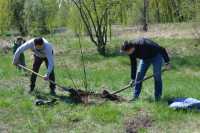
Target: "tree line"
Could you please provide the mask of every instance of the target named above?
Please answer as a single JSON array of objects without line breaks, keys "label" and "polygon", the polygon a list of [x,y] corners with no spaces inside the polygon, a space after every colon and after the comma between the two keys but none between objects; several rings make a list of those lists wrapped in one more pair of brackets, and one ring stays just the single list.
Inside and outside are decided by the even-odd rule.
[{"label": "tree line", "polygon": [[0,35],[11,29],[14,29],[20,32],[21,35],[35,35],[48,34],[54,31],[54,29],[61,27],[67,27],[71,29],[76,33],[83,33],[89,36],[92,42],[96,45],[98,50],[100,54],[105,55],[105,49],[109,36],[111,36],[111,27],[113,24],[128,25],[142,25],[144,31],[148,31],[148,24],[159,23],[171,23],[184,22],[197,21],[200,17],[200,0],[0,0]]}]

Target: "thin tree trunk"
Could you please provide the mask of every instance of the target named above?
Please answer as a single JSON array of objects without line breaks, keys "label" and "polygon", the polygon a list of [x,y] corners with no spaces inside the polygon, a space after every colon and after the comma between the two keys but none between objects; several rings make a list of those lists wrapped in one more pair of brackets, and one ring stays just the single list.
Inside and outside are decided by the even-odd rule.
[{"label": "thin tree trunk", "polygon": [[143,31],[148,31],[148,14],[147,16],[148,9],[147,11],[148,7],[148,0],[144,0],[144,4],[143,15]]},{"label": "thin tree trunk", "polygon": [[181,15],[180,6],[179,7],[180,2],[175,0],[171,0],[172,5],[175,11],[174,13],[176,17],[177,17],[179,22],[182,22],[183,20],[183,16]]},{"label": "thin tree trunk", "polygon": [[160,13],[159,4],[159,0],[155,0],[156,4],[156,15],[157,21],[159,24],[161,20],[160,17]]},{"label": "thin tree trunk", "polygon": [[105,56],[106,54],[106,49],[105,45],[101,45],[103,46],[99,46],[98,45],[97,50],[99,53],[101,55]]}]

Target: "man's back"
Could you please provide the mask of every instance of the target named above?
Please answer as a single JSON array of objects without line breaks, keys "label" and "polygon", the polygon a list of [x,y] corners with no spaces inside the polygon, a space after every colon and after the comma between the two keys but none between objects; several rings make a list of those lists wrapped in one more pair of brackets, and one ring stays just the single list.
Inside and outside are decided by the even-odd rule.
[{"label": "man's back", "polygon": [[25,51],[27,49],[31,49],[33,51],[34,55],[39,56],[37,57],[45,58],[47,57],[49,52],[52,53],[53,53],[53,48],[51,44],[45,39],[43,37],[44,43],[44,48],[40,50],[37,49],[34,44],[34,39],[32,39],[28,41],[18,48],[18,51],[22,52],[20,51]]},{"label": "man's back", "polygon": [[169,61],[169,58],[166,52],[165,48],[162,47],[158,45],[158,44],[151,40],[146,38],[140,38],[138,39],[134,42],[133,43],[135,47],[135,51],[131,56],[136,58],[143,59],[149,59],[154,57],[159,54],[161,54],[166,62]]}]

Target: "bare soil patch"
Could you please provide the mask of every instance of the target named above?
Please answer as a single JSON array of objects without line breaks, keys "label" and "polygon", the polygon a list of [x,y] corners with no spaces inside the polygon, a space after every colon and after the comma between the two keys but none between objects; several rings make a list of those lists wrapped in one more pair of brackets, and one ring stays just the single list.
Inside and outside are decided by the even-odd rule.
[{"label": "bare soil patch", "polygon": [[11,44],[6,40],[4,40],[0,39],[0,53],[7,54],[12,48]]},{"label": "bare soil patch", "polygon": [[86,104],[97,101],[107,100],[112,101],[121,102],[125,101],[125,99],[121,97],[121,96],[108,94],[105,90],[101,93],[89,92],[81,90],[79,90],[71,89],[70,93],[70,97],[74,102],[78,103],[82,103]]},{"label": "bare soil patch", "polygon": [[140,129],[144,129],[148,128],[152,126],[153,121],[151,117],[147,112],[141,111],[138,113],[132,118],[127,119],[124,124],[125,126],[126,133],[138,133]]}]

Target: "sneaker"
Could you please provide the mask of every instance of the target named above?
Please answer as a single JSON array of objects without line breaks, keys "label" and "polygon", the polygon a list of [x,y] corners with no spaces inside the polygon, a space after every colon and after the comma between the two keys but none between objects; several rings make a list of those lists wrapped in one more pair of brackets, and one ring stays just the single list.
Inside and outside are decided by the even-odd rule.
[{"label": "sneaker", "polygon": [[35,87],[36,86],[31,84],[29,87],[30,87],[29,92],[30,93],[32,93],[34,91]]},{"label": "sneaker", "polygon": [[135,97],[130,100],[128,101],[130,102],[134,102],[138,100],[140,98],[137,97]]},{"label": "sneaker", "polygon": [[29,90],[28,93],[29,94],[33,94],[34,91],[33,90]]},{"label": "sneaker", "polygon": [[161,97],[155,97],[155,101],[157,102],[161,101]]},{"label": "sneaker", "polygon": [[27,92],[30,94],[32,94],[34,92],[34,88],[29,88],[31,89]]},{"label": "sneaker", "polygon": [[56,92],[54,90],[52,91],[51,89],[50,94],[52,96],[56,96]]}]

